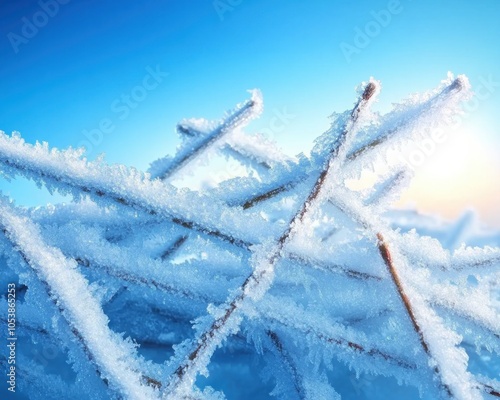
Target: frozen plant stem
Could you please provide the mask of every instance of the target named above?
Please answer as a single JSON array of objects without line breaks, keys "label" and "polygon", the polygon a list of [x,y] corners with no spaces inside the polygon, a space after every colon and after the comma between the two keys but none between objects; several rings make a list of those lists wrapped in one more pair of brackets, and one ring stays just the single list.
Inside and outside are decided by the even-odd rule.
[{"label": "frozen plant stem", "polygon": [[[60,343],[68,350],[58,355],[75,364],[76,380],[50,373],[42,356],[29,360],[29,351],[18,355],[29,363],[18,374],[35,398],[79,398],[82,393],[93,398],[152,398],[212,400],[224,397],[206,384],[220,388],[218,376],[200,381],[197,376],[218,369],[222,360],[213,352],[228,345],[237,362],[244,362],[252,348],[267,366],[262,377],[275,383],[273,394],[282,399],[339,399],[328,371],[331,359],[339,359],[339,374],[366,373],[385,377],[364,392],[371,397],[392,398],[391,388],[384,386],[386,377],[419,389],[420,394],[442,399],[465,400],[498,398],[500,383],[495,373],[500,353],[498,307],[499,248],[462,246],[450,253],[465,233],[468,243],[498,243],[498,236],[464,230],[466,218],[443,230],[420,215],[391,213],[392,204],[413,174],[402,158],[395,166],[390,153],[405,146],[407,140],[427,139],[461,112],[461,101],[470,97],[467,79],[450,75],[435,91],[413,96],[384,115],[355,115],[359,105],[337,115],[330,128],[318,139],[310,156],[288,157],[259,135],[248,135],[241,129],[249,119],[232,119],[248,101],[240,105],[215,125],[203,120],[187,120],[179,130],[185,137],[173,157],[167,156],[152,164],[148,174],[122,165],[107,165],[103,160],[87,161],[82,150],[49,148],[47,143],[28,144],[16,132],[9,137],[0,131],[0,172],[8,179],[22,175],[49,189],[71,195],[82,204],[49,206],[25,211],[0,201],[0,224],[9,226],[4,240],[0,227],[0,249],[6,262],[2,280],[19,274],[20,333],[43,347]],[[199,165],[198,160],[218,153],[233,158],[251,171],[248,176],[226,179],[209,191],[179,189],[156,177],[187,155],[225,124],[228,132],[204,148],[171,177],[180,183],[179,172],[193,172]],[[126,331],[138,344],[176,350],[167,366],[144,360],[137,353],[135,344],[117,332]],[[365,169],[373,170],[377,178],[369,190],[352,189],[347,180],[359,178]],[[255,370],[238,369],[238,381],[256,385]],[[180,376],[174,374],[180,365],[186,367]],[[195,333],[187,334],[193,318]],[[405,233],[408,226],[422,232]],[[331,170],[321,179],[323,169]],[[261,107],[254,107],[253,118]],[[208,314],[200,313],[208,305]]]},{"label": "frozen plant stem", "polygon": [[167,260],[171,258],[171,256],[175,254],[182,246],[187,240],[190,237],[187,235],[180,235],[175,241],[172,245],[162,252],[161,256],[160,257],[161,260]]},{"label": "frozen plant stem", "polygon": [[[164,180],[168,179],[175,173],[181,169],[190,162],[224,136],[253,116],[258,110],[260,100],[256,100],[255,95],[249,100],[239,109],[230,116],[220,125],[216,129],[206,136],[198,135],[198,143],[188,152],[179,154],[172,162],[158,177],[159,179]],[[190,136],[195,136],[194,134]]]},{"label": "frozen plant stem", "polygon": [[213,323],[199,338],[195,348],[174,372],[166,389],[165,396],[176,395],[177,388],[184,384],[186,379],[194,382],[197,372],[205,366],[199,365],[198,359],[202,358],[207,359],[215,349],[217,343],[223,340],[227,334],[224,329],[246,298],[251,297],[258,287],[265,281],[264,277],[271,276],[277,263],[280,259],[283,248],[290,238],[297,223],[301,221],[309,209],[312,202],[317,198],[321,191],[328,175],[332,173],[331,169],[336,166],[337,156],[341,157],[346,153],[344,147],[356,130],[360,115],[367,107],[370,100],[377,91],[377,85],[371,80],[365,88],[363,93],[355,106],[338,139],[336,144],[330,152],[330,156],[306,200],[292,219],[287,228],[276,242],[268,257],[265,268],[255,268],[252,274],[248,276],[240,288],[238,295],[226,303],[225,310]]},{"label": "frozen plant stem", "polygon": [[[376,138],[347,156],[349,161],[353,161],[360,156],[375,149],[380,145],[388,141],[393,137],[406,125],[411,121],[404,122],[404,124],[394,128],[391,128],[384,132]],[[458,94],[466,89],[466,84],[462,77],[458,77],[437,94],[428,100],[428,103],[431,108],[439,107],[441,102],[445,99]],[[425,115],[425,111],[416,117],[418,118]]]},{"label": "frozen plant stem", "polygon": [[0,199],[0,228],[26,265],[30,266],[43,286],[50,299],[59,312],[73,337],[79,343],[84,354],[99,377],[109,389],[122,398],[142,400],[158,398],[147,380],[139,371],[139,363],[135,353],[120,339],[112,333],[108,326],[108,319],[91,293],[88,283],[74,268],[76,262],[65,257],[59,249],[53,248],[45,244],[37,226],[27,218],[21,217],[11,205]]},{"label": "frozen plant stem", "polygon": [[481,383],[479,384],[483,386],[483,389],[484,391],[492,396],[500,398],[500,390],[498,390],[487,384],[483,384]]},{"label": "frozen plant stem", "polygon": [[[221,149],[222,152],[232,156],[237,159],[241,159],[250,162],[254,168],[258,169],[261,168],[265,170],[271,169],[271,165],[263,161],[256,160],[254,155],[245,154],[239,149],[228,143],[226,143]],[[177,126],[177,132],[182,135],[192,138],[198,138],[204,136],[204,133],[187,125],[179,124]]]},{"label": "frozen plant stem", "polygon": [[[397,270],[394,264],[389,247],[384,237],[381,233],[377,233],[378,245],[379,251],[397,289],[398,293],[410,319],[414,329],[417,333],[422,347],[427,355],[431,358],[433,357],[425,337],[416,317],[410,301],[405,291]],[[440,386],[447,394],[451,399],[455,398],[449,386],[442,381],[441,373],[439,367],[436,365],[433,369],[438,378],[439,378]]]},{"label": "frozen plant stem", "polygon": [[168,283],[163,283],[155,279],[150,278],[137,274],[120,271],[112,266],[106,265],[97,265],[89,260],[78,257],[74,259],[80,266],[93,269],[104,273],[109,276],[120,280],[124,282],[148,287],[163,291],[164,293],[173,294],[185,299],[208,301],[209,299],[200,294],[189,291],[185,289],[179,289],[173,285]]},{"label": "frozen plant stem", "polygon": [[[392,127],[385,131],[376,138],[354,151],[349,153],[346,158],[346,164],[354,161],[368,153],[377,149],[377,147],[387,142],[397,134],[411,125],[412,120],[407,120],[400,124],[396,127]],[[245,201],[242,205],[243,209],[248,209],[262,202],[270,199],[281,193],[285,192],[295,187],[304,180],[308,176],[290,176],[288,182],[253,196]],[[451,98],[464,90],[464,83],[459,77],[428,101],[430,108],[436,108],[440,107],[440,102],[445,99]],[[425,116],[428,110],[420,113],[416,118],[421,118]]]},{"label": "frozen plant stem", "polygon": [[293,383],[294,388],[298,395],[300,399],[307,399],[302,386],[302,380],[300,376],[294,361],[283,346],[282,342],[278,335],[274,331],[268,330],[266,333],[272,345],[271,351],[275,352],[280,359],[283,365],[288,371],[291,376]]},{"label": "frozen plant stem", "polygon": [[27,156],[28,162],[22,162],[16,156],[6,153],[0,143],[0,165],[19,172],[29,178],[44,180],[46,184],[54,184],[65,189],[75,189],[98,200],[102,199],[113,202],[117,205],[139,210],[151,216],[168,219],[177,225],[221,240],[246,250],[253,244],[234,235],[209,226],[184,215],[172,212],[169,207],[165,207],[160,204],[151,204],[147,198],[143,197],[137,198],[133,192],[129,190],[115,192],[115,188],[104,187],[97,182],[94,175],[96,171],[86,167],[82,175],[78,171],[79,179],[73,179],[67,170],[56,170],[51,167],[43,166],[35,166],[29,163],[36,161],[37,156],[36,151],[30,148]]}]

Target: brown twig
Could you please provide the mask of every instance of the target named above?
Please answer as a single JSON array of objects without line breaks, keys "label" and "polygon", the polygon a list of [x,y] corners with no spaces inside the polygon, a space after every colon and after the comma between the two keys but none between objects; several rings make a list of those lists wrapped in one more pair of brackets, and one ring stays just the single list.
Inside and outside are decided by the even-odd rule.
[{"label": "brown twig", "polygon": [[483,384],[485,383],[478,382],[480,389],[483,389],[486,393],[491,395],[495,397],[499,397],[500,399],[500,389],[497,389],[493,387],[488,384]]},{"label": "brown twig", "polygon": [[[410,319],[414,329],[418,335],[420,343],[425,352],[429,358],[434,358],[425,337],[422,329],[419,324],[414,312],[412,305],[405,291],[392,257],[389,247],[384,237],[381,233],[377,233],[378,245],[379,251],[384,262],[385,263],[398,292],[400,298]],[[445,383],[442,380],[440,368],[436,365],[433,369],[439,380],[441,386],[450,397],[454,398],[451,388]]]},{"label": "brown twig", "polygon": [[243,209],[248,209],[263,201],[270,199],[281,193],[291,189],[301,182],[295,181],[291,181],[286,184],[277,187],[260,194],[254,196],[249,199],[242,205]]},{"label": "brown twig", "polygon": [[[260,285],[264,277],[272,272],[276,263],[281,257],[281,252],[297,223],[302,220],[309,208],[311,203],[317,198],[330,171],[332,166],[331,160],[334,160],[341,150],[353,126],[346,123],[336,145],[331,151],[329,159],[325,165],[307,198],[299,210],[294,216],[286,229],[276,242],[275,247],[267,259],[268,268],[254,270],[252,274],[248,276],[240,288],[239,294],[229,301],[223,315],[215,320],[211,326],[199,337],[198,342],[195,348],[174,372],[177,381],[171,381],[167,390],[176,389],[171,386],[177,386],[186,374],[194,368],[194,363],[198,358],[202,352],[206,350],[210,346],[212,341],[227,323],[233,314],[248,296],[248,291],[252,285]],[[352,111],[349,123],[354,124],[357,122],[360,113],[365,107],[370,99],[376,91],[376,85],[370,82],[366,87],[361,97]]]},{"label": "brown twig", "polygon": [[182,245],[186,242],[189,236],[187,235],[182,235],[177,238],[172,245],[162,252],[160,259],[164,261],[165,260],[169,259],[173,254],[177,252]]},{"label": "brown twig", "polygon": [[349,268],[343,265],[332,264],[319,260],[315,260],[301,256],[295,253],[287,253],[286,257],[291,260],[299,263],[302,265],[320,269],[321,270],[345,275],[350,278],[361,280],[367,280],[382,281],[383,278],[369,273],[362,272],[355,270]]},{"label": "brown twig", "polygon": [[[294,187],[306,178],[305,176],[298,179],[291,179],[290,182],[285,185],[281,185],[275,188],[266,190],[262,193],[255,195],[243,203],[243,208],[247,209],[253,207],[261,202],[272,198],[278,194],[290,189]],[[391,128],[384,132],[377,138],[351,153],[347,157],[347,161],[351,162],[366,153],[389,140],[397,132],[402,129],[403,125],[398,125],[398,128]],[[459,79],[456,79],[439,94],[448,94],[455,90],[459,91],[462,89],[462,85]]]},{"label": "brown twig", "polygon": [[134,274],[130,272],[118,271],[115,267],[99,264],[100,265],[95,264],[89,260],[78,256],[75,260],[80,266],[101,271],[114,278],[115,278],[138,285],[143,285],[148,287],[157,289],[169,294],[176,295],[189,299],[196,299],[206,303],[210,301],[211,299],[201,294],[192,292],[185,289],[179,289],[172,285],[158,281],[154,279],[146,278],[140,275]]},{"label": "brown twig", "polygon": [[290,374],[292,378],[294,388],[298,395],[300,399],[305,399],[306,397],[304,390],[301,383],[301,379],[294,361],[291,356],[286,350],[283,346],[283,344],[277,333],[271,330],[267,330],[266,334],[269,338],[276,352],[280,358],[283,364]]},{"label": "brown twig", "polygon": [[220,138],[228,133],[244,119],[245,114],[250,114],[252,109],[256,106],[256,102],[253,100],[249,100],[239,109],[230,116],[209,135],[205,137],[199,137],[199,141],[195,147],[185,154],[175,158],[168,167],[164,169],[158,177],[159,179],[163,180],[167,179],[190,162],[201,153],[206,150]]}]

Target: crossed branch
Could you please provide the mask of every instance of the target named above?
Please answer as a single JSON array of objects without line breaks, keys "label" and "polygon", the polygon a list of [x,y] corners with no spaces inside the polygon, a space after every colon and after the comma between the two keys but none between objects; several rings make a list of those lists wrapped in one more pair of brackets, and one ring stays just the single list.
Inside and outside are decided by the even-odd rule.
[{"label": "crossed branch", "polygon": [[[139,377],[135,384],[141,390],[160,389],[164,398],[202,398],[191,389],[197,374],[207,366],[215,349],[234,332],[238,329],[247,307],[264,305],[268,296],[264,296],[273,283],[275,270],[281,260],[285,258],[300,265],[342,274],[349,279],[378,282],[386,281],[384,276],[358,271],[352,268],[309,258],[286,249],[311,211],[327,200],[340,209],[376,237],[379,253],[424,352],[433,364],[432,369],[444,394],[451,398],[459,398],[460,394],[443,373],[444,366],[439,363],[419,318],[412,296],[407,293],[405,279],[401,276],[393,255],[392,246],[384,233],[377,229],[358,212],[362,205],[350,207],[330,192],[340,189],[336,179],[342,168],[347,168],[388,143],[402,130],[412,129],[413,119],[424,118],[432,107],[438,108],[440,104],[464,90],[464,81],[460,77],[425,102],[426,106],[414,112],[412,120],[397,121],[389,118],[376,136],[371,136],[364,142],[355,142],[354,137],[360,128],[370,103],[374,100],[379,89],[375,81],[368,82],[355,106],[344,121],[343,126],[319,169],[315,183],[283,232],[270,244],[262,244],[235,231],[226,223],[221,226],[195,216],[166,202],[156,200],[164,190],[176,195],[167,184],[140,180],[139,185],[152,196],[147,196],[139,190],[132,190],[122,175],[116,185],[108,185],[97,179],[91,165],[84,164],[82,169],[68,167],[68,171],[57,169],[52,163],[41,161],[29,155],[31,149],[21,146],[23,151],[18,151],[3,137],[0,142],[0,164],[9,173],[19,173],[55,186],[86,194],[105,205],[114,204],[118,209],[122,207],[138,210],[159,223],[165,220],[184,229],[159,256],[160,261],[166,263],[182,249],[191,236],[198,235],[230,245],[245,252],[252,251],[256,254],[252,272],[228,300],[222,303],[204,293],[173,285],[147,276],[146,270],[126,271],[115,265],[104,265],[83,254],[65,254],[66,258],[75,260],[80,267],[102,273],[124,284],[141,285],[178,297],[217,305],[214,320],[207,329],[197,336],[190,350],[166,381],[141,374],[138,369],[131,369]],[[189,126],[179,125],[179,133],[197,139],[182,151],[160,172],[156,171],[156,177],[165,181],[208,150],[217,147],[237,153],[238,157],[249,157],[251,162],[267,170],[272,166],[229,145],[222,140],[235,129],[257,115],[261,107],[258,99],[252,98],[209,133],[199,132]],[[420,367],[398,355],[376,348],[369,344],[330,334],[314,327],[305,328],[261,309],[261,316],[271,324],[294,330],[326,344],[349,351],[380,359],[399,367],[412,370]],[[119,381],[113,374],[113,367],[106,364],[87,343],[87,339],[73,319],[68,318],[66,323],[105,384],[112,378],[112,389],[129,396],[129,389],[120,386]],[[289,191],[306,182],[308,176],[293,165],[286,182],[273,187],[266,183],[261,186],[266,189],[242,201],[240,210],[246,210]],[[296,392],[303,399],[306,395],[300,372],[276,331],[267,328],[265,335],[291,375]],[[33,261],[16,238],[15,228],[9,224],[9,207],[4,206],[4,233],[17,249],[24,263],[31,266],[37,274],[40,261]],[[66,315],[66,305],[52,285],[38,274],[50,298],[58,300],[54,303],[61,314]],[[477,389],[496,397],[500,397],[499,390],[475,377]],[[386,182],[384,191],[397,188],[405,173],[398,173]],[[474,268],[495,265],[498,261],[498,254],[474,264]],[[366,200],[365,207],[377,204],[383,193],[378,193]],[[479,325],[483,323],[481,319],[466,312],[462,316]],[[457,308],[448,301],[439,304],[457,314]],[[499,335],[497,328],[483,324],[497,339]],[[153,390],[147,393],[153,398],[159,393]],[[202,201],[199,207],[209,210]],[[45,332],[35,327],[40,334]]]}]

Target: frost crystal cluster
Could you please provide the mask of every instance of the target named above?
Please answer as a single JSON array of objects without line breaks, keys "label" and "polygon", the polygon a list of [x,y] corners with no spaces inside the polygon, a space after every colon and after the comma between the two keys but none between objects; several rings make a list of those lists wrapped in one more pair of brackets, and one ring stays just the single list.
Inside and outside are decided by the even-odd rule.
[{"label": "frost crystal cluster", "polygon": [[[411,169],[396,155],[408,142],[421,140],[452,122],[471,92],[466,76],[450,76],[433,91],[410,97],[384,116],[370,110],[380,91],[380,83],[373,79],[361,85],[353,109],[334,115],[330,129],[318,138],[309,155],[287,156],[270,140],[243,130],[262,111],[262,98],[258,91],[216,124],[200,119],[183,120],[177,128],[182,141],[175,154],[153,162],[147,174],[121,165],[107,165],[102,158],[89,162],[81,149],[56,150],[45,143],[28,144],[16,133],[9,136],[0,131],[0,169],[3,179],[28,178],[54,192],[72,196],[75,203],[21,208],[5,197],[0,198],[1,287],[17,283],[17,390],[34,399],[258,399],[275,397],[281,399],[446,399],[469,400],[500,397],[499,236],[479,226],[468,212],[456,223],[441,223],[413,212],[390,209],[411,180]],[[248,172],[199,191],[182,187],[186,175],[199,172],[199,163],[219,154],[242,163]],[[375,184],[363,190],[352,186],[368,169],[376,178]],[[2,295],[2,323],[6,330],[7,295]],[[9,359],[2,355],[0,363],[7,368]]]}]

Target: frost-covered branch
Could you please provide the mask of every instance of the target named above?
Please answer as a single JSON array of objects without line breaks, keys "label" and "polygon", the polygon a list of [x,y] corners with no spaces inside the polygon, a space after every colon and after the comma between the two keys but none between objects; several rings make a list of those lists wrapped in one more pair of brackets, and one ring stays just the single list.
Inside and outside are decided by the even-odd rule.
[{"label": "frost-covered branch", "polygon": [[[237,127],[258,116],[262,110],[262,99],[259,91],[253,90],[251,99],[241,105],[234,111],[219,125],[208,134],[202,135],[195,131],[190,136],[194,138],[185,146],[181,147],[173,159],[161,159],[152,163],[150,170],[152,177],[166,180],[212,146],[219,142],[225,136]],[[181,132],[187,134],[191,133],[188,127],[182,127]]]},{"label": "frost-covered branch", "polygon": [[[274,142],[270,141],[259,135],[247,135],[236,129],[226,138],[226,143],[220,150],[222,153],[232,157],[244,164],[248,164],[253,168],[259,172],[266,172],[273,168],[273,166],[279,163],[283,163],[289,161],[293,161],[293,158],[283,155]],[[177,132],[181,135],[191,138],[195,138],[205,136],[210,134],[195,126],[191,126],[193,122],[187,121],[177,125]]]},{"label": "frost-covered branch", "polygon": [[257,300],[263,296],[267,288],[271,285],[276,263],[281,257],[281,252],[297,224],[301,221],[312,203],[316,200],[322,189],[327,177],[342,162],[346,152],[345,143],[350,141],[362,112],[366,109],[373,96],[378,90],[376,83],[371,81],[366,87],[358,102],[351,113],[350,117],[346,122],[335,147],[331,149],[329,160],[325,165],[307,198],[289,224],[287,228],[270,249],[266,250],[262,258],[257,259],[257,265],[253,272],[244,282],[236,295],[220,309],[221,313],[206,331],[201,334],[195,347],[181,363],[170,381],[165,393],[166,397],[177,396],[184,391],[190,390],[189,384],[194,378],[199,370],[204,368],[214,350],[228,334],[235,330],[241,317],[235,316],[235,312],[239,309],[247,298]]},{"label": "frost-covered branch", "polygon": [[[365,135],[369,138],[359,144],[347,155],[347,164],[353,164],[359,160],[367,164],[366,159],[380,147],[385,144],[389,145],[393,142],[399,141],[410,136],[421,127],[424,121],[434,119],[440,113],[444,115],[460,101],[467,97],[469,83],[465,77],[461,76],[441,88],[438,88],[433,95],[416,104],[412,104],[402,112],[398,110],[389,115],[381,124],[374,129],[376,137],[370,137],[374,134],[369,132]],[[308,176],[299,174],[295,171],[291,171],[289,179],[283,184],[270,188],[266,188],[263,192],[256,194],[242,202],[244,208],[248,209],[275,196],[293,188]]]},{"label": "frost-covered branch", "polygon": [[[0,163],[3,167],[2,172],[6,175],[19,173],[38,181],[42,181],[52,190],[56,189],[63,193],[70,193],[77,197],[87,193],[96,201],[105,201],[104,205],[115,204],[134,208],[156,217],[165,218],[178,225],[246,249],[254,242],[258,242],[258,238],[244,238],[249,234],[248,225],[249,221],[236,210],[230,210],[224,205],[188,192],[180,192],[171,186],[167,186],[159,181],[151,181],[142,174],[132,169],[128,170],[122,166],[106,166],[99,162],[90,163],[80,158],[81,153],[73,151],[60,152],[56,150],[49,151],[47,145],[30,146],[17,136],[9,137],[0,132]],[[190,208],[191,203],[200,211],[194,217]],[[236,229],[235,220],[241,220],[240,228]],[[250,223],[258,223],[259,218],[253,218]],[[251,231],[259,233],[262,229],[257,227]],[[214,226],[226,226],[222,230]]]},{"label": "frost-covered branch", "polygon": [[[377,237],[379,241],[379,251],[389,271],[391,277],[397,289],[399,295],[407,312],[413,326],[418,335],[422,347],[429,357],[434,357],[427,342],[427,340],[414,312],[412,304],[404,288],[396,266],[394,264],[390,249],[384,237],[381,233],[377,233]],[[439,365],[435,365],[434,370],[440,381],[442,387],[450,397],[454,397],[452,390],[442,379]]]},{"label": "frost-covered branch", "polygon": [[[440,386],[449,397],[462,400],[471,399],[479,399],[479,394],[475,388],[471,374],[467,371],[463,362],[464,352],[452,344],[459,339],[454,334],[445,328],[442,321],[429,307],[424,301],[420,294],[401,278],[395,259],[404,264],[404,257],[393,250],[389,247],[386,236],[378,227],[383,226],[366,213],[355,199],[344,192],[344,198],[340,200],[340,196],[336,196],[336,204],[359,223],[371,232],[376,234],[380,254],[385,263],[412,325],[419,338],[422,348],[429,358],[429,364],[436,374]],[[433,331],[438,331],[442,334],[438,337]],[[451,359],[455,361],[450,364]],[[448,339],[447,343],[444,338]]]},{"label": "frost-covered branch", "polygon": [[0,204],[0,223],[7,237],[16,248],[24,262],[32,268],[41,282],[45,285],[50,296],[70,327],[71,331],[82,345],[90,360],[95,366],[102,380],[109,383],[112,389],[131,399],[152,399],[157,397],[150,387],[142,384],[142,377],[138,370],[137,356],[133,352],[131,345],[115,334],[108,327],[108,320],[97,301],[93,297],[86,281],[75,269],[75,262],[64,257],[59,250],[45,245],[37,227],[25,217],[21,217],[3,198]]},{"label": "frost-covered branch", "polygon": [[[0,134],[0,173],[8,179],[21,175],[52,191],[72,195],[77,203],[24,210],[2,202],[0,206],[0,262],[6,259],[0,282],[16,282],[19,299],[17,325],[20,337],[42,347],[57,345],[63,350],[56,362],[69,361],[76,373],[76,379],[53,376],[42,359],[27,360],[27,349],[19,346],[19,378],[51,398],[85,392],[89,398],[151,398],[220,400],[223,395],[204,385],[222,388],[221,376],[257,386],[255,367],[228,367],[228,359],[242,363],[256,352],[265,377],[277,378],[271,395],[286,399],[338,399],[351,382],[358,396],[391,398],[394,382],[413,386],[430,397],[470,400],[499,395],[499,382],[495,380],[500,352],[499,296],[500,233],[484,230],[469,212],[452,225],[409,212],[389,209],[413,176],[397,153],[411,141],[425,138],[451,121],[469,95],[467,78],[449,76],[436,90],[408,99],[383,116],[368,110],[380,87],[373,81],[361,88],[355,108],[335,115],[330,128],[317,139],[309,156],[285,157],[273,142],[243,132],[243,126],[261,110],[260,101],[255,95],[216,125],[203,120],[184,120],[177,129],[183,140],[175,155],[154,162],[148,175],[122,165],[106,165],[103,158],[88,163],[81,150],[53,150],[45,143],[27,144],[17,135]],[[248,168],[248,176],[230,178],[205,191],[178,189],[167,182],[172,178],[179,179],[216,153],[236,159]],[[355,189],[364,185],[366,171],[375,183],[368,189]],[[137,356],[136,342],[143,356],[154,354],[154,363]],[[197,379],[199,373],[205,375],[212,374],[208,381]],[[7,292],[0,305],[7,306]]]}]

